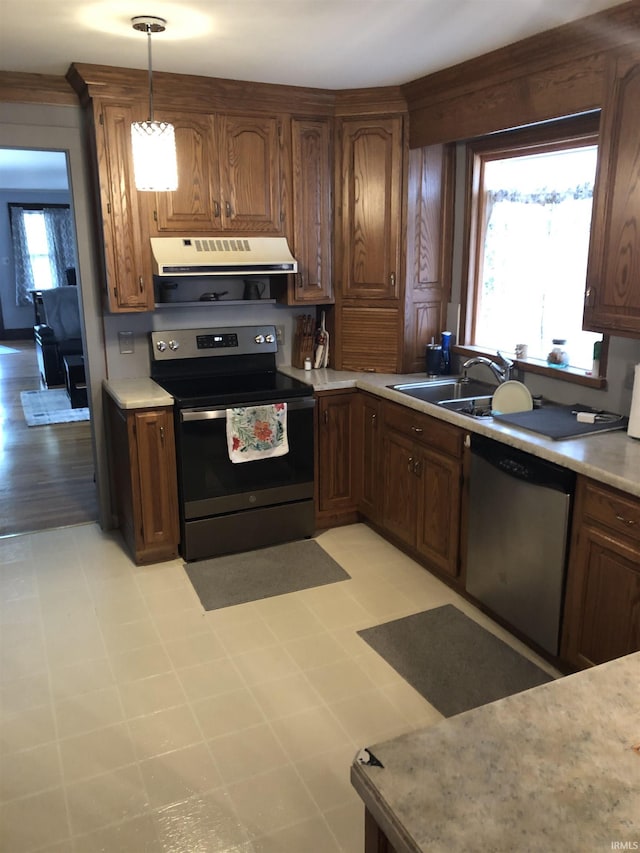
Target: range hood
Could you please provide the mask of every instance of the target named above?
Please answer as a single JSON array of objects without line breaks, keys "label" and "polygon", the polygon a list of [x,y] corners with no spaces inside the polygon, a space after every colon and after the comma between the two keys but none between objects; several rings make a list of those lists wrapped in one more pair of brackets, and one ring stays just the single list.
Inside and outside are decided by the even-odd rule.
[{"label": "range hood", "polygon": [[151,237],[154,274],[163,277],[196,276],[280,275],[297,272],[297,262],[290,251],[285,237],[252,237],[248,238],[210,237]]}]

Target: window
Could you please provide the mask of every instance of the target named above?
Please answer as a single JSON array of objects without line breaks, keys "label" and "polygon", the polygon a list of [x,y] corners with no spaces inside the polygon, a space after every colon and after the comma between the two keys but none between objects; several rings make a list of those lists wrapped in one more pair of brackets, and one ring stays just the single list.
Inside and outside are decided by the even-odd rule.
[{"label": "window", "polygon": [[603,335],[581,330],[597,152],[597,122],[593,116],[492,137],[469,146],[472,199],[469,269],[466,306],[465,341],[480,348],[514,354],[517,344],[526,344],[528,359],[545,365],[555,339],[566,340],[570,368],[587,373],[592,369],[594,345]]},{"label": "window", "polygon": [[21,306],[32,304],[29,291],[50,289],[67,283],[66,271],[76,266],[73,224],[69,205],[38,205],[10,203],[9,208],[14,259],[16,290],[16,305]]}]

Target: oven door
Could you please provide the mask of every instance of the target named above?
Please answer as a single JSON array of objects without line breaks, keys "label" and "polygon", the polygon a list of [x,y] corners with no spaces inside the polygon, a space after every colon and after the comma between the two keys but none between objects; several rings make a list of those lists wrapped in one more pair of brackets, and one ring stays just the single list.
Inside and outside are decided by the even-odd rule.
[{"label": "oven door", "polygon": [[305,500],[313,499],[314,459],[313,436],[314,397],[287,401],[287,429],[289,452],[282,456],[233,464],[229,458],[226,433],[226,407],[179,410],[177,436],[181,508],[184,520],[197,519]]}]

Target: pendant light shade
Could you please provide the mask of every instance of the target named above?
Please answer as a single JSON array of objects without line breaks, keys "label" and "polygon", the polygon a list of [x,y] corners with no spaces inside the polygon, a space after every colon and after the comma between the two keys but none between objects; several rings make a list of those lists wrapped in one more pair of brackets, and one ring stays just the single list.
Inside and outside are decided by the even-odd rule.
[{"label": "pendant light shade", "polygon": [[147,121],[131,123],[131,132],[134,173],[136,188],[141,191],[175,191],[178,185],[177,162],[174,127],[170,123],[154,121],[153,104],[153,90],[151,44],[151,32],[163,32],[166,27],[166,21],[161,18],[146,16],[139,16],[132,19],[133,29],[146,32],[148,41],[149,107],[149,117]]}]

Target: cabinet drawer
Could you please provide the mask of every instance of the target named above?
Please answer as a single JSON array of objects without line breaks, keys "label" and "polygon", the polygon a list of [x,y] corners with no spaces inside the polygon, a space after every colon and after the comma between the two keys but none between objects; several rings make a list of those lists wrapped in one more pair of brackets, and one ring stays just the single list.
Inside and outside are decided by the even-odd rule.
[{"label": "cabinet drawer", "polygon": [[384,422],[386,426],[396,431],[422,443],[431,448],[436,449],[455,457],[461,457],[463,445],[463,431],[428,415],[390,402],[385,402],[384,409]]},{"label": "cabinet drawer", "polygon": [[604,525],[612,530],[623,534],[635,540],[640,540],[640,501],[611,489],[599,485],[589,481],[585,484],[584,493],[584,515]]}]

